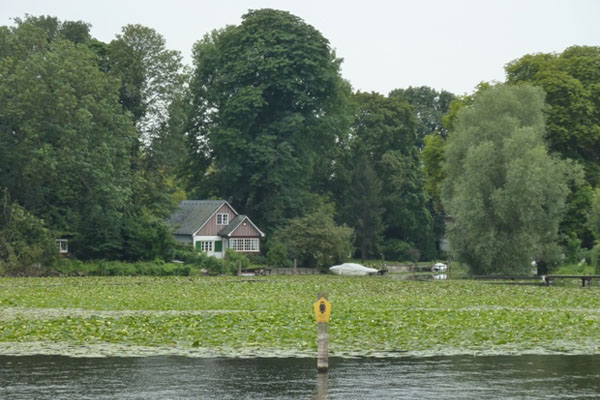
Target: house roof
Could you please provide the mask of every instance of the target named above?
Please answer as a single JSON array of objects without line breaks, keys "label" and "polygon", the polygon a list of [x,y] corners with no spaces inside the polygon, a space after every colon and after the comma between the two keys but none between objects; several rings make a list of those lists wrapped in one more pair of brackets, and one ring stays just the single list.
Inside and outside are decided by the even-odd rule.
[{"label": "house roof", "polygon": [[245,215],[237,215],[228,225],[219,232],[219,236],[229,236],[246,220],[260,233],[263,238],[265,236],[263,232]]},{"label": "house roof", "polygon": [[185,200],[180,202],[178,208],[171,216],[166,223],[173,229],[175,229],[173,233],[176,235],[192,235],[205,224],[208,219],[224,204],[228,203],[224,200]]}]

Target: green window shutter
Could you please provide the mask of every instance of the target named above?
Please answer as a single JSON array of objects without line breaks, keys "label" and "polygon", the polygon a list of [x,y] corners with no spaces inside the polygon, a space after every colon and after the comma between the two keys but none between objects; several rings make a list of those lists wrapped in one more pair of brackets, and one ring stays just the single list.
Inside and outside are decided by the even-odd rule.
[{"label": "green window shutter", "polygon": [[201,242],[199,241],[195,243],[196,249],[197,251],[201,251]]},{"label": "green window shutter", "polygon": [[217,252],[222,252],[223,250],[222,241],[215,241],[214,244],[214,251]]}]

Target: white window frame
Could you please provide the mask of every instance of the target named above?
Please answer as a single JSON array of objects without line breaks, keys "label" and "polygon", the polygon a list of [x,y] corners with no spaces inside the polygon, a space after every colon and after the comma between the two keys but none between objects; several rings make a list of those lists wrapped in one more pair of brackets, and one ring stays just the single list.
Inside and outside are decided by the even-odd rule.
[{"label": "white window frame", "polygon": [[259,238],[234,238],[229,240],[229,248],[237,252],[259,252]]},{"label": "white window frame", "polygon": [[219,225],[228,225],[229,223],[229,214],[225,213],[218,213],[216,216],[216,224]]},{"label": "white window frame", "polygon": [[200,250],[207,253],[210,252],[212,252],[214,247],[213,243],[215,243],[213,241],[201,240],[200,243]]},{"label": "white window frame", "polygon": [[68,239],[56,239],[56,243],[59,253],[60,254],[64,254],[68,253]]}]

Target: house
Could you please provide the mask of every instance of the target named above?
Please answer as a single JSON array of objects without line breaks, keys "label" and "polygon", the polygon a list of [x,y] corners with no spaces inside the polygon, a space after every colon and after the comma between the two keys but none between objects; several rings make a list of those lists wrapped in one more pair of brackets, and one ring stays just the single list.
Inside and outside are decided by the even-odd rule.
[{"label": "house", "polygon": [[174,237],[178,242],[190,244],[199,251],[218,258],[223,258],[226,249],[230,248],[238,252],[259,254],[261,248],[260,239],[266,235],[245,215],[239,215],[226,200],[183,200],[167,222],[172,229]]}]

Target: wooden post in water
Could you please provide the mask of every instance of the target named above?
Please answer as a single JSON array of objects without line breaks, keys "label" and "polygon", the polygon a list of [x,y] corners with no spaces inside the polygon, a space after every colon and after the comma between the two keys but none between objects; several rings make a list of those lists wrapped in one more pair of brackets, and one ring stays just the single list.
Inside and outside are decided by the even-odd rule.
[{"label": "wooden post in water", "polygon": [[329,333],[328,331],[330,314],[331,310],[331,305],[327,299],[327,293],[319,293],[317,302],[314,303],[314,307],[318,328],[318,343],[317,366],[317,370],[320,372],[326,372],[328,369],[328,349]]},{"label": "wooden post in water", "polygon": [[316,392],[314,398],[314,400],[327,400],[328,396],[328,374],[325,370],[325,372],[319,372],[317,375],[317,379]]}]

